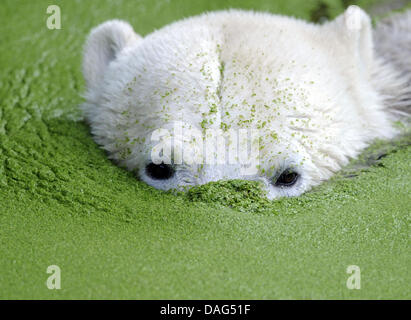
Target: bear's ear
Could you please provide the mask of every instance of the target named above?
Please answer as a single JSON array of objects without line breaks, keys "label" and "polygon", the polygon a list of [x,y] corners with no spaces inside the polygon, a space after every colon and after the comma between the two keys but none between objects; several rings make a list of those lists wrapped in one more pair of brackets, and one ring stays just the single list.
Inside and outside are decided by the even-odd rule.
[{"label": "bear's ear", "polygon": [[88,88],[95,86],[102,78],[109,63],[114,60],[123,49],[141,40],[142,38],[134,32],[133,28],[126,22],[118,20],[111,20],[100,25],[93,29],[87,39],[84,50],[83,65],[83,74]]},{"label": "bear's ear", "polygon": [[332,22],[330,24],[337,29],[340,40],[344,41],[361,66],[364,66],[369,71],[373,62],[373,54],[374,50],[372,34],[372,25],[371,20],[367,13],[357,6],[353,5],[348,7],[344,13],[338,17]]}]

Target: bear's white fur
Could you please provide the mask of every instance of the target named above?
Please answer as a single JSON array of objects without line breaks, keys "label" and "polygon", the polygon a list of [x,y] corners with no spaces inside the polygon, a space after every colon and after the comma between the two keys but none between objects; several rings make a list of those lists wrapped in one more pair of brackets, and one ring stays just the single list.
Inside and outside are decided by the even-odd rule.
[{"label": "bear's white fur", "polygon": [[[397,133],[391,124],[401,109],[391,110],[386,101],[395,101],[394,95],[399,92],[407,95],[407,83],[397,70],[375,53],[370,17],[358,7],[353,6],[333,21],[319,25],[284,16],[236,10],[208,13],[173,23],[143,38],[135,33],[128,23],[116,20],[107,22],[92,30],[85,47],[83,70],[87,86],[86,99],[83,109],[96,141],[108,152],[110,158],[128,169],[137,172],[142,180],[159,189],[180,188],[222,179],[249,179],[262,181],[265,185],[270,199],[282,196],[296,196],[327,179],[361,151],[375,138],[390,139]],[[175,140],[184,139],[171,131],[174,125],[183,123],[183,129],[214,129],[219,130],[256,129],[259,133],[258,174],[244,175],[240,169],[241,164],[174,164],[175,175],[165,180],[154,179],[147,174],[146,167],[152,160],[152,152],[158,141],[152,141],[152,133],[159,129],[169,130]],[[274,182],[286,170],[298,173],[298,180],[290,186],[278,185]]]}]

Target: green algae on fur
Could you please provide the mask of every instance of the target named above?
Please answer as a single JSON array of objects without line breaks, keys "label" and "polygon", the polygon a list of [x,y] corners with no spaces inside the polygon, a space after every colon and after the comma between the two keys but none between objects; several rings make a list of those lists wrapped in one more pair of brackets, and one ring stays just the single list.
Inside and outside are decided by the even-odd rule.
[{"label": "green algae on fur", "polygon": [[269,210],[271,201],[266,198],[266,193],[261,182],[244,180],[222,180],[224,181],[211,182],[206,184],[193,187],[187,191],[187,197],[191,200],[204,202],[209,204],[226,206],[241,212],[263,212]]}]

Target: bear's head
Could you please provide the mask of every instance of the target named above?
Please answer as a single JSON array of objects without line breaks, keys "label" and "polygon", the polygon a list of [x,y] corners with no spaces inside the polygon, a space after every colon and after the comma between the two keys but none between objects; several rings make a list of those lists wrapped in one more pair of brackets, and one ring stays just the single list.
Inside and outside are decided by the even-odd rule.
[{"label": "bear's head", "polygon": [[334,21],[319,26],[289,17],[235,10],[206,14],[169,25],[143,38],[134,32],[128,23],[116,20],[107,22],[92,30],[85,47],[83,70],[87,88],[83,109],[96,140],[118,164],[136,172],[141,179],[154,187],[165,190],[195,185],[223,179],[243,179],[260,180],[265,184],[269,198],[298,195],[329,177],[362,149],[375,137],[389,137],[394,133],[382,109],[381,99],[370,83],[376,63],[373,54],[371,22],[369,18],[359,7],[352,7]]}]

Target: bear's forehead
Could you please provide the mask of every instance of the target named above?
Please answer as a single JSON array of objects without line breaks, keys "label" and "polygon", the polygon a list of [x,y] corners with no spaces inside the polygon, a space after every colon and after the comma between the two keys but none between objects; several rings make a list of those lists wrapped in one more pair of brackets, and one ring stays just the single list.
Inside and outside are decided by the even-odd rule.
[{"label": "bear's forehead", "polygon": [[[158,117],[156,121],[187,121],[204,128],[221,126],[226,127],[265,127],[268,123],[282,122],[289,117],[306,118],[311,104],[327,104],[332,92],[327,95],[320,92],[321,85],[328,79],[319,67],[313,72],[314,67],[308,61],[284,58],[273,60],[267,48],[256,47],[250,52],[247,48],[247,59],[239,57],[245,53],[234,51],[226,52],[223,44],[213,38],[201,45],[187,43],[179,50],[166,50],[162,47],[174,46],[163,42],[161,38],[148,41],[148,45],[136,50],[125,64],[132,66],[129,75],[130,80],[125,85],[127,89],[125,100],[143,116],[145,112]],[[160,53],[153,55],[148,54],[151,48]]]}]

